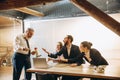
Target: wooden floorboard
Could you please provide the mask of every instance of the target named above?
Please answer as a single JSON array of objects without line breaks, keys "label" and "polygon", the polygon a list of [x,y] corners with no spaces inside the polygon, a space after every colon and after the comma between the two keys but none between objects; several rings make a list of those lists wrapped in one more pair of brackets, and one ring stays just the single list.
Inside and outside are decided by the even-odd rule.
[{"label": "wooden floorboard", "polygon": [[[1,66],[3,67],[0,67],[0,80],[12,80],[12,67],[5,66]],[[24,75],[23,71],[24,72],[23,70],[20,80],[23,80],[24,76]],[[32,80],[36,80],[35,77],[34,73],[33,75],[32,73]],[[82,80],[89,80],[91,79],[85,78]]]}]

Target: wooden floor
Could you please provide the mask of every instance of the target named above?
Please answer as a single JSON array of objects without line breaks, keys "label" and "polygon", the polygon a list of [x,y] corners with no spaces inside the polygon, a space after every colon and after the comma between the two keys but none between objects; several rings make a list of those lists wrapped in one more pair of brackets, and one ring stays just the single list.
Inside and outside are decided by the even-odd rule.
[{"label": "wooden floor", "polygon": [[0,80],[12,80],[12,67],[7,67],[5,66],[3,67],[4,66],[0,67]]},{"label": "wooden floor", "polygon": [[[12,67],[7,66],[4,66],[0,67],[0,80],[12,80]],[[111,65],[120,65],[120,64],[117,63],[120,63],[120,59],[111,59],[113,60],[108,60],[110,66]],[[23,72],[25,71],[23,71],[21,76],[20,79],[21,80],[25,79],[24,78],[24,73]],[[32,80],[37,80],[35,78],[35,74],[32,74]],[[91,80],[87,78],[88,79],[82,79],[85,80]]]},{"label": "wooden floor", "polygon": [[[4,66],[0,67],[0,80],[13,80],[12,77],[13,74],[12,71],[13,70],[12,67],[7,66]],[[23,72],[25,71],[23,71],[21,76],[20,79],[21,80],[25,79],[24,78],[24,73]],[[36,80],[35,77],[34,73],[32,76],[32,80]]]},{"label": "wooden floor", "polygon": [[[0,67],[0,80],[12,80],[12,67],[5,66],[1,66],[3,67]],[[24,73],[22,71],[22,74],[20,78],[20,80],[23,80],[24,78]],[[32,73],[32,80],[36,80],[35,77],[34,73],[33,75]],[[82,79],[85,80],[91,80],[89,79],[85,78],[87,79]]]}]

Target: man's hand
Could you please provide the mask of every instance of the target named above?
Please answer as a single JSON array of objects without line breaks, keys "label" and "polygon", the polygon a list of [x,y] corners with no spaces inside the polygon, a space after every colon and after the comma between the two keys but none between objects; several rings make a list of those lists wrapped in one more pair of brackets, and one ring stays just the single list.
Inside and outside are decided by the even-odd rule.
[{"label": "man's hand", "polygon": [[34,55],[36,54],[36,51],[32,51],[31,54]]},{"label": "man's hand", "polygon": [[31,49],[27,48],[23,48],[23,51],[29,51]]},{"label": "man's hand", "polygon": [[72,67],[76,67],[77,65],[78,64],[74,63],[70,65]]},{"label": "man's hand", "polygon": [[60,60],[60,61],[64,62],[68,62],[68,59],[65,59],[63,56],[59,58]]}]

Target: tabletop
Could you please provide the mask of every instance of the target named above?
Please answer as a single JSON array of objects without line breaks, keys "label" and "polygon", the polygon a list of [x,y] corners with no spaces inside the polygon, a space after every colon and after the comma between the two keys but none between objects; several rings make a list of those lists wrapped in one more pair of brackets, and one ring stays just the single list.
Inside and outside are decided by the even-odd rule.
[{"label": "tabletop", "polygon": [[71,67],[70,64],[56,64],[56,65],[50,68],[45,69],[41,69],[31,68],[26,71],[29,72],[34,72],[32,73],[37,72],[43,73],[54,74],[65,75],[78,76],[92,78],[100,78],[109,79],[120,80],[120,66],[111,65],[107,66],[106,67],[104,73],[99,73],[94,71],[94,67],[93,66],[82,64],[84,65],[73,67]]}]

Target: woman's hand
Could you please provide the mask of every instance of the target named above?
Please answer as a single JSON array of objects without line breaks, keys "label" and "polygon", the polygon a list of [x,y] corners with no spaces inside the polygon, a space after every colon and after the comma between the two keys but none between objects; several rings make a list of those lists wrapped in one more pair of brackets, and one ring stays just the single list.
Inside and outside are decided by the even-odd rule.
[{"label": "woman's hand", "polygon": [[50,53],[44,48],[42,48],[43,51],[49,55]]},{"label": "woman's hand", "polygon": [[41,49],[45,52],[47,52],[45,48],[43,48]]}]

